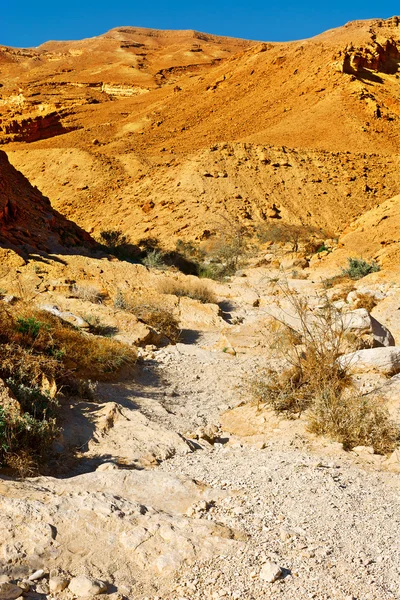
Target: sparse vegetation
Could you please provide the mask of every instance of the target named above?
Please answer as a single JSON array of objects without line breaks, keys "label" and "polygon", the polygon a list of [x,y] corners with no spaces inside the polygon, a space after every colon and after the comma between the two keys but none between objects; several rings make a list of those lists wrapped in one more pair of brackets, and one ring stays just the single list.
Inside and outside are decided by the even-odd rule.
[{"label": "sparse vegetation", "polygon": [[89,285],[80,285],[74,284],[72,288],[72,294],[76,297],[82,300],[91,302],[95,304],[102,304],[104,300],[104,293],[97,288],[93,286]]},{"label": "sparse vegetation", "polygon": [[170,280],[172,279],[164,280],[159,287],[159,291],[164,294],[171,294],[182,297],[188,297],[199,301],[202,303],[217,303],[217,298],[206,282],[199,280],[187,278],[188,279]]},{"label": "sparse vegetation", "polygon": [[372,445],[377,453],[392,450],[400,433],[380,403],[357,393],[353,388],[348,366],[341,364],[338,360],[348,339],[341,314],[325,296],[323,306],[315,311],[311,311],[307,301],[285,287],[284,292],[298,324],[296,328],[289,326],[282,320],[277,320],[275,336],[279,353],[285,360],[287,365],[282,372],[270,370],[262,372],[250,382],[250,389],[258,405],[263,404],[278,412],[283,412],[291,418],[306,413],[310,431],[328,436],[343,443],[346,449],[359,445]]},{"label": "sparse vegetation", "polygon": [[83,318],[89,326],[89,332],[95,335],[106,337],[111,337],[119,331],[115,327],[102,323],[100,319],[97,315],[85,314]]},{"label": "sparse vegetation", "polygon": [[[35,463],[44,458],[58,432],[57,421],[57,387],[66,386],[76,378],[89,376],[100,378],[117,371],[123,366],[135,362],[136,354],[133,349],[117,342],[83,333],[47,312],[37,310],[20,303],[12,307],[0,306],[0,375],[19,402],[1,406],[0,423],[0,463],[20,465],[21,470],[31,462]],[[45,390],[50,387],[54,393]]]},{"label": "sparse vegetation", "polygon": [[129,238],[120,230],[113,230],[105,230],[101,231],[99,237],[99,241],[109,249],[114,250],[129,243]]},{"label": "sparse vegetation", "polygon": [[355,302],[355,307],[358,308],[362,308],[366,309],[369,313],[374,309],[377,304],[377,302],[375,298],[372,294],[364,293],[359,293]]},{"label": "sparse vegetation", "polygon": [[148,252],[146,256],[143,258],[142,263],[149,268],[153,268],[161,270],[166,270],[167,266],[164,261],[163,253],[159,250],[155,249]]},{"label": "sparse vegetation", "polygon": [[145,303],[141,301],[138,303],[132,305],[130,311],[146,324],[153,328],[159,333],[163,334],[174,344],[180,340],[181,332],[178,321],[173,314],[171,310],[154,302]]},{"label": "sparse vegetation", "polygon": [[258,238],[261,243],[271,242],[276,243],[287,243],[291,245],[291,251],[296,252],[298,251],[300,243],[308,243],[312,237],[323,235],[323,232],[319,229],[310,225],[299,225],[280,222],[271,224],[269,223],[259,227],[257,232]]},{"label": "sparse vegetation", "polygon": [[374,260],[369,263],[365,260],[361,258],[348,258],[348,265],[347,269],[342,270],[343,274],[355,280],[360,279],[374,272],[378,272],[380,270],[380,266]]}]

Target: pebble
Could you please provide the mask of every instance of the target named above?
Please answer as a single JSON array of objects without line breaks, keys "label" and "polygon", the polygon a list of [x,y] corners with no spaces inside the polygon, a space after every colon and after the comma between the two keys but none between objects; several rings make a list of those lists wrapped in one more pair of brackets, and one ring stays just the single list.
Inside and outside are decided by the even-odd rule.
[{"label": "pebble", "polygon": [[53,577],[51,577],[49,581],[49,590],[53,593],[61,592],[62,591],[68,586],[69,580],[63,577],[57,576]]},{"label": "pebble", "polygon": [[260,573],[260,579],[261,579],[269,583],[273,583],[279,579],[282,575],[282,570],[275,562],[267,561],[262,567]]},{"label": "pebble", "polygon": [[3,583],[1,584],[0,585],[0,600],[14,600],[18,598],[22,595],[23,591],[20,587],[11,583]]},{"label": "pebble", "polygon": [[75,595],[79,597],[94,596],[103,593],[107,590],[107,584],[102,581],[90,578],[84,575],[80,575],[71,579],[68,587],[71,592]]},{"label": "pebble", "polygon": [[29,581],[35,581],[40,579],[45,575],[45,571],[43,569],[39,569],[29,576]]}]

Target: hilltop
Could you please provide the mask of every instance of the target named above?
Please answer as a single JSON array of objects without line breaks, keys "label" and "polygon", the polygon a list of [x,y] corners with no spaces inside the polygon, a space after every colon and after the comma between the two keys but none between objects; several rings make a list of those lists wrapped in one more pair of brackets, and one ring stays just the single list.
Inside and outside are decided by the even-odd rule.
[{"label": "hilltop", "polygon": [[0,136],[12,162],[49,197],[55,208],[90,231],[98,233],[105,225],[122,229],[136,241],[144,237],[155,237],[172,246],[178,238],[201,239],[220,214],[229,214],[251,228],[274,215],[274,204],[284,220],[308,223],[341,232],[358,216],[398,193],[400,180],[398,162],[400,104],[399,93],[400,26],[398,17],[387,20],[356,21],[307,40],[285,43],[262,43],[218,37],[191,31],[180,32],[148,30],[128,27],[118,28],[98,37],[74,42],[49,42],[35,49],[0,48],[1,115]]}]

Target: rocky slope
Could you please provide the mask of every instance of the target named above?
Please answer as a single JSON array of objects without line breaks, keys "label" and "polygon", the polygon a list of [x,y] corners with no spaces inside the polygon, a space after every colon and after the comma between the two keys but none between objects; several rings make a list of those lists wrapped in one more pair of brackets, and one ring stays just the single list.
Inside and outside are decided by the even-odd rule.
[{"label": "rocky slope", "polygon": [[95,243],[87,233],[53,209],[49,200],[9,163],[7,156],[4,152],[0,150],[0,245],[4,248],[11,248],[25,257],[33,253],[53,253],[74,252],[78,248],[82,251],[84,247],[89,248],[94,247]]},{"label": "rocky slope", "polygon": [[280,44],[245,42],[190,32],[160,32],[124,27],[99,37],[78,42],[50,43],[32,50],[3,49],[1,72],[4,81],[1,93],[2,137],[13,163],[49,196],[55,207],[87,229],[98,232],[105,224],[124,229],[135,241],[144,236],[158,237],[171,245],[179,238],[201,238],[218,214],[227,213],[251,226],[274,215],[274,203],[285,220],[309,222],[341,232],[354,218],[398,193],[398,146],[400,107],[398,102],[399,22],[397,17],[387,20],[356,21],[308,40]]}]

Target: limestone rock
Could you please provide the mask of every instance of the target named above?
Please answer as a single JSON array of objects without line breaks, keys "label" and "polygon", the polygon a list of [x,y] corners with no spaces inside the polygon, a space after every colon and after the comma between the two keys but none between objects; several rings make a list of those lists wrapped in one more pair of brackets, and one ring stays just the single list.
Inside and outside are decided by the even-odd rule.
[{"label": "limestone rock", "polygon": [[367,309],[361,308],[344,314],[341,318],[346,333],[353,333],[361,345],[361,348],[372,348],[394,346],[395,342],[394,337],[388,329],[368,313]]},{"label": "limestone rock", "polygon": [[365,349],[343,355],[338,359],[341,364],[350,368],[354,372],[377,371],[385,375],[393,375],[400,372],[400,346],[395,346],[393,347],[386,347]]},{"label": "limestone rock", "polygon": [[55,593],[57,593],[62,591],[68,586],[69,580],[64,577],[60,576],[56,576],[54,577],[50,577],[49,584],[49,588],[50,592]]},{"label": "limestone rock", "polygon": [[83,575],[72,578],[69,584],[69,589],[75,596],[80,597],[86,597],[95,596],[99,594],[104,593],[107,589],[107,584],[100,580],[90,578],[84,575]]},{"label": "limestone rock", "polygon": [[263,566],[260,573],[260,579],[261,579],[269,583],[273,583],[277,580],[282,576],[282,570],[275,562],[267,561]]}]

